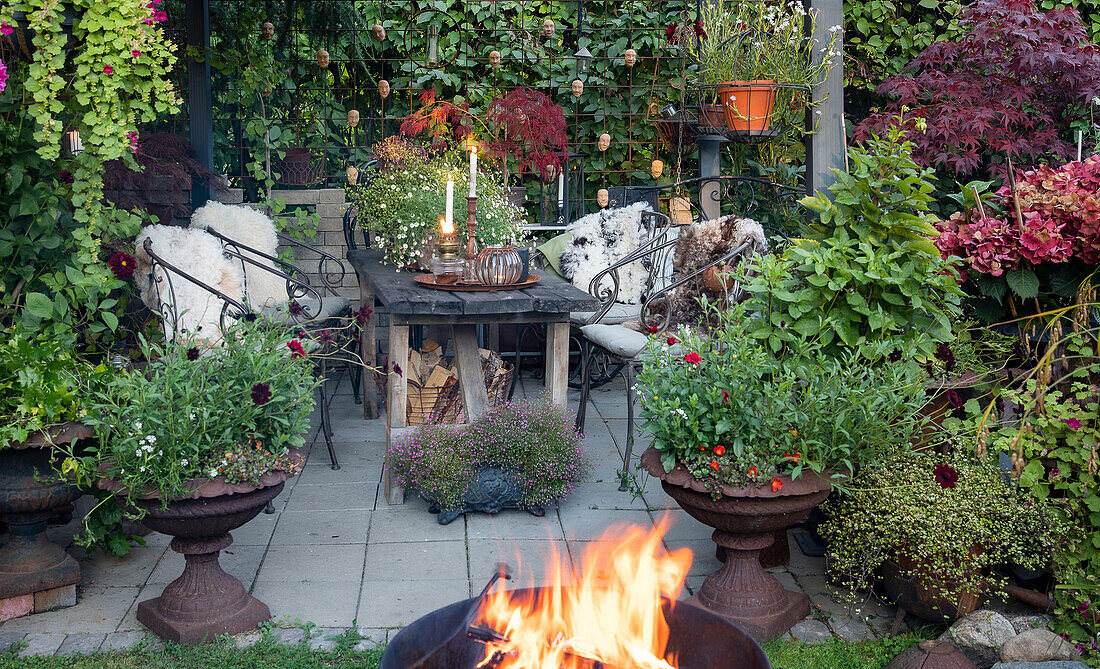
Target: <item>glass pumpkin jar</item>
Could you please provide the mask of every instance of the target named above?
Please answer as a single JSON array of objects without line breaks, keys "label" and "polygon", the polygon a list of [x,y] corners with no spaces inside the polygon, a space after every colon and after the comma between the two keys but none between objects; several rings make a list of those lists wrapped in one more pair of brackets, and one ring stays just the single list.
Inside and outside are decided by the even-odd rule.
[{"label": "glass pumpkin jar", "polygon": [[482,249],[477,255],[474,271],[474,277],[477,282],[487,285],[509,285],[519,282],[523,268],[522,260],[517,250],[508,244],[504,246],[489,246]]}]

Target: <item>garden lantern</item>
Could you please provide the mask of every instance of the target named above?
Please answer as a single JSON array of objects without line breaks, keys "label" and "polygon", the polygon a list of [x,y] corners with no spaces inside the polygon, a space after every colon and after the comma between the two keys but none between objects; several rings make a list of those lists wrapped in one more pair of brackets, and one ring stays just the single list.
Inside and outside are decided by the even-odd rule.
[{"label": "garden lantern", "polygon": [[577,72],[578,76],[586,73],[588,69],[593,56],[589,50],[582,45],[575,54]]}]

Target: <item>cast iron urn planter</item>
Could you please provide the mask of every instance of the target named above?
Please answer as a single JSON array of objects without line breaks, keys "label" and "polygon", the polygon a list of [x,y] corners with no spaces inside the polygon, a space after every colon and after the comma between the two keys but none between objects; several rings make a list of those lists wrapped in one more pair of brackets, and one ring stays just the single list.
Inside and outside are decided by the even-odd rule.
[{"label": "cast iron urn planter", "polygon": [[[192,645],[214,642],[218,635],[231,635],[255,629],[258,624],[271,618],[268,606],[249,594],[240,580],[224,571],[219,563],[219,552],[232,544],[231,532],[251,520],[284,489],[285,480],[295,472],[275,471],[263,475],[258,486],[227,483],[223,477],[196,482],[196,487],[188,498],[169,500],[166,507],[160,498],[152,493],[132,498],[130,503],[146,512],[140,523],[150,529],[173,537],[170,545],[173,550],[184,555],[186,563],[183,573],[166,587],[160,596],[138,603],[136,618],[161,639]],[[100,487],[118,492],[123,488],[115,481],[100,479]],[[292,449],[296,470],[303,460],[301,454]]]},{"label": "cast iron urn planter", "polygon": [[60,508],[70,503],[82,494],[81,490],[56,476],[53,466],[56,457],[51,444],[62,444],[92,437],[92,430],[86,426],[70,422],[56,427],[47,434],[35,434],[23,442],[0,449],[0,520],[8,526],[11,538],[0,550],[0,600],[78,584],[81,577],[79,564],[59,546],[48,539],[44,533],[49,522]]},{"label": "cast iron urn planter", "polygon": [[708,576],[697,593],[687,601],[732,621],[762,643],[776,638],[810,613],[810,603],[806,595],[785,590],[776,578],[765,570],[760,563],[760,553],[773,544],[775,532],[790,527],[828,497],[832,484],[812,472],[804,472],[800,478],[781,477],[784,486],[777,491],[767,488],[738,488],[722,484],[719,489],[721,496],[716,500],[704,483],[678,464],[671,472],[665,472],[658,451],[651,447],[641,456],[641,464],[650,474],[661,480],[663,489],[692,517],[713,528],[712,540],[725,550],[726,558],[721,568]]}]

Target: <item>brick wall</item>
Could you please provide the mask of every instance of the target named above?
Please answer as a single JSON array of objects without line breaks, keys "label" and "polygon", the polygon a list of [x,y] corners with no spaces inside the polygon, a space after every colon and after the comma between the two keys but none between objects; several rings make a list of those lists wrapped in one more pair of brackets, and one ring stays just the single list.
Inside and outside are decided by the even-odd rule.
[{"label": "brick wall", "polygon": [[[346,261],[346,244],[343,233],[343,216],[347,208],[344,190],[340,188],[317,188],[313,189],[272,190],[271,198],[283,198],[288,212],[299,209],[318,214],[319,218],[315,237],[308,243],[342,260],[347,270],[338,292],[357,305],[359,294],[358,284],[354,271]],[[312,285],[319,287],[324,285],[318,277],[318,257],[307,250],[295,247],[295,264],[307,274]],[[230,189],[216,197],[225,204],[247,204],[254,207],[260,207],[255,203],[244,203],[242,189]]]}]

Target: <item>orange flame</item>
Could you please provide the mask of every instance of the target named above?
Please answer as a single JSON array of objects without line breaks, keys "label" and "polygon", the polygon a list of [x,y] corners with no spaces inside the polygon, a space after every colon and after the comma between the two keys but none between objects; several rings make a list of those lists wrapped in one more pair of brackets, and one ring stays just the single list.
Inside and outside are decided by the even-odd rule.
[{"label": "orange flame", "polygon": [[634,526],[612,527],[586,549],[582,561],[585,568],[574,586],[571,572],[555,552],[549,559],[546,577],[549,584],[534,597],[504,590],[500,583],[488,594],[476,623],[499,632],[504,640],[487,644],[486,656],[478,666],[494,666],[504,669],[589,669],[598,662],[606,666],[646,669],[675,669],[675,658],[666,656],[669,628],[662,609],[663,599],[676,602],[693,558],[688,548],[668,554],[660,545],[668,523],[663,519],[651,533]]},{"label": "orange flame", "polygon": [[455,231],[454,225],[449,221],[447,220],[445,216],[440,216],[440,225],[441,233],[445,235],[449,235],[454,233]]}]

